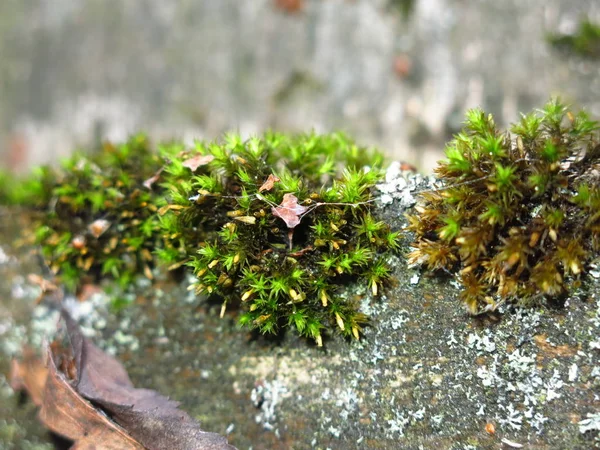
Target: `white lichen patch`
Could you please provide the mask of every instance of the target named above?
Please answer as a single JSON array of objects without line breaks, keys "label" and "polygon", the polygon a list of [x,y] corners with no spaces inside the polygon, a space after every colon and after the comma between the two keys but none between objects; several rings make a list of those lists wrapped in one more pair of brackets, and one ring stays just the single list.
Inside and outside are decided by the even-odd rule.
[{"label": "white lichen patch", "polygon": [[491,334],[490,330],[485,330],[483,337],[476,333],[471,333],[468,335],[467,342],[470,348],[474,348],[479,352],[484,352],[491,353],[496,350],[496,345]]},{"label": "white lichen patch", "polygon": [[325,369],[319,361],[319,358],[314,355],[304,353],[300,351],[293,351],[286,355],[280,355],[266,354],[260,357],[250,356],[245,356],[240,359],[238,364],[229,368],[229,372],[236,375],[243,374],[248,375],[258,380],[272,378],[275,376],[288,384],[297,386],[306,384],[313,385],[325,385],[331,376],[331,369],[343,364],[339,355],[332,358],[328,358],[327,365],[330,369]]},{"label": "white lichen patch", "polygon": [[593,430],[600,431],[600,413],[588,413],[587,418],[582,420],[578,423],[580,432],[585,433]]},{"label": "white lichen patch", "polygon": [[416,194],[422,190],[431,189],[433,186],[433,177],[424,177],[419,174],[409,170],[402,170],[402,164],[396,161],[390,164],[386,171],[385,180],[386,181],[376,186],[381,193],[379,197],[379,202],[383,205],[388,205],[398,201],[400,209],[405,209],[413,206],[416,202]]},{"label": "white lichen patch", "polygon": [[409,281],[411,285],[416,285],[418,284],[420,279],[420,275],[417,273],[416,273],[412,275]]},{"label": "white lichen patch", "polygon": [[[385,431],[387,438],[394,439],[404,436],[407,429],[412,425],[417,422],[423,421],[426,418],[427,412],[425,407],[415,410],[405,409],[399,409],[393,412],[393,418],[386,420],[388,426]],[[439,420],[439,416],[438,418],[435,420]]]},{"label": "white lichen patch", "polygon": [[411,421],[411,417],[400,411],[396,411],[394,417],[386,421],[388,426],[386,430],[386,434],[388,438],[396,438],[404,436],[405,428],[409,425]]},{"label": "white lichen patch", "polygon": [[[303,401],[300,392],[317,392],[321,390],[318,400],[327,406],[324,410],[335,411],[335,423],[331,417],[321,420],[321,428],[332,436],[338,436],[344,428],[344,424],[349,415],[356,411],[360,402],[357,392],[350,385],[342,388],[323,389],[336,384],[331,382],[337,375],[333,370],[336,365],[341,365],[342,361],[339,357],[328,358],[327,370],[313,354],[296,351],[289,355],[281,356],[267,355],[260,357],[245,357],[240,360],[240,364],[229,367],[229,372],[237,377],[241,375],[248,375],[255,380],[255,385],[252,389],[250,394],[253,404],[260,409],[260,413],[256,415],[256,421],[266,429],[278,433],[278,422],[277,409],[281,403],[295,397],[297,401]],[[312,402],[317,401],[313,397]]]},{"label": "white lichen patch", "polygon": [[5,253],[4,249],[0,246],[0,265],[3,265],[9,263],[10,260],[11,262],[11,257]]},{"label": "white lichen patch", "polygon": [[281,401],[291,396],[289,389],[281,380],[275,379],[270,381],[265,380],[255,386],[250,393],[250,398],[252,402],[260,411],[255,417],[256,423],[260,423],[266,430],[273,431],[278,435],[277,424],[277,409]]}]

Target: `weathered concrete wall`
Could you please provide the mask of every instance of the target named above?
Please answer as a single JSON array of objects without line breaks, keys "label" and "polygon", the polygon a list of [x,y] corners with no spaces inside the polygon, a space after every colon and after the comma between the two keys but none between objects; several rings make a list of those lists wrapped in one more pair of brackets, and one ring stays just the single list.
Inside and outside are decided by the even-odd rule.
[{"label": "weathered concrete wall", "polygon": [[0,154],[6,155],[3,163],[18,167],[53,160],[79,145],[92,145],[105,138],[122,140],[129,134],[144,129],[158,137],[216,137],[226,130],[238,129],[247,135],[271,127],[287,130],[346,130],[363,143],[377,145],[428,170],[439,156],[448,132],[456,130],[467,107],[481,106],[498,115],[499,122],[516,121],[517,113],[542,105],[550,94],[558,94],[600,115],[600,76],[598,62],[583,60],[552,51],[544,41],[546,30],[571,30],[584,13],[598,19],[600,11],[595,0],[488,0],[473,2],[450,0],[414,0],[414,10],[405,18],[393,7],[397,0],[304,0],[301,12],[288,14],[275,6],[276,0],[125,1],[111,0],[3,0],[0,4]]}]

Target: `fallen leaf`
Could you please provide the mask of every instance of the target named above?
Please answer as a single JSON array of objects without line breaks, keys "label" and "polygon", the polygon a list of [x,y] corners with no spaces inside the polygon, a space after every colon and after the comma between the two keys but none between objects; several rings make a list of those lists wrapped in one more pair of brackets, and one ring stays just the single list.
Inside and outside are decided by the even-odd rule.
[{"label": "fallen leaf", "polygon": [[48,347],[48,374],[44,391],[44,396],[39,416],[44,425],[55,433],[75,441],[73,448],[89,450],[100,448],[112,450],[143,450],[144,446],[135,441],[126,431],[112,421],[104,414],[100,412],[79,394],[69,380],[61,373],[57,369],[52,351]]},{"label": "fallen leaf", "polygon": [[157,171],[154,175],[143,182],[143,186],[149,189],[151,189],[153,184],[157,181],[159,180],[160,176],[164,169],[164,166]]},{"label": "fallen leaf", "polygon": [[93,236],[97,238],[98,238],[107,231],[110,226],[111,226],[111,222],[108,221],[104,219],[98,219],[91,223],[88,227],[88,229]]},{"label": "fallen leaf", "polygon": [[194,173],[198,167],[203,166],[209,163],[214,160],[214,155],[198,155],[184,161],[182,164],[185,167],[191,169]]},{"label": "fallen leaf", "polygon": [[24,347],[21,361],[15,360],[11,361],[10,383],[13,390],[18,391],[24,390],[28,392],[34,404],[41,407],[43,397],[44,387],[46,383],[47,371],[45,364],[35,353],[30,347]]},{"label": "fallen leaf", "polygon": [[[43,371],[33,361],[32,357],[24,352],[23,362],[14,364],[12,385],[17,389],[25,388],[41,404],[40,419],[50,430],[76,442],[72,448],[88,450],[100,448],[111,450],[138,449],[157,450],[161,449],[184,450],[235,450],[224,437],[217,434],[203,431],[198,423],[183,411],[178,409],[178,403],[167,398],[152,390],[135,388],[122,365],[114,358],[106,354],[84,337],[78,325],[64,310],[62,314],[68,339],[56,340],[48,347],[48,369]],[[40,389],[42,377],[45,381],[44,388]]]},{"label": "fallen leaf", "polygon": [[272,207],[272,211],[275,216],[281,218],[286,224],[288,228],[292,229],[300,223],[301,215],[307,211],[307,208],[297,203],[298,199],[292,193],[286,193],[280,205],[276,207]]},{"label": "fallen leaf", "polygon": [[77,298],[80,302],[84,302],[90,299],[94,295],[103,292],[102,288],[97,285],[89,283],[85,283],[80,288],[77,293]]},{"label": "fallen leaf", "polygon": [[77,250],[81,250],[85,248],[86,242],[85,237],[81,235],[75,235],[71,241],[71,245]]},{"label": "fallen leaf", "polygon": [[274,186],[275,183],[280,181],[280,178],[272,174],[270,174],[267,179],[259,189],[259,193],[264,192],[262,191],[267,191],[271,190]]},{"label": "fallen leaf", "polygon": [[77,377],[75,385],[78,393],[102,407],[112,419],[128,431],[130,435],[147,448],[151,450],[170,449],[198,450],[203,449],[233,449],[222,436],[201,430],[199,424],[182,410],[177,409],[178,403],[167,398],[152,390],[134,388],[124,368],[117,360],[103,352],[84,337],[75,321],[67,314],[63,314],[75,362]]},{"label": "fallen leaf", "polygon": [[35,274],[28,274],[27,278],[29,282],[40,287],[40,293],[35,302],[40,303],[45,296],[49,293],[57,292],[58,288],[55,284],[50,281],[45,279],[39,275]]},{"label": "fallen leaf", "polygon": [[31,273],[32,274],[28,274],[27,278],[29,282],[40,287],[43,292],[49,292],[57,290],[59,288],[55,284],[50,281],[45,279],[39,275]]}]

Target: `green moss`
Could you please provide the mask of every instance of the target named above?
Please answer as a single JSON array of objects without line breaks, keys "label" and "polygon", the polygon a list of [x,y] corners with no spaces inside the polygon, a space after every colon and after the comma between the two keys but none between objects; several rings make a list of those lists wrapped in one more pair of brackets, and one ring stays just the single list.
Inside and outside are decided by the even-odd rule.
[{"label": "green moss", "polygon": [[[36,240],[41,246],[42,254],[51,270],[70,288],[76,288],[85,278],[94,280],[107,275],[115,278],[123,285],[127,285],[136,273],[143,272],[150,278],[153,265],[153,251],[161,244],[157,241],[155,231],[158,225],[156,217],[155,193],[151,187],[144,186],[144,182],[153,176],[161,167],[162,159],[151,151],[147,139],[140,135],[117,147],[107,143],[100,152],[89,156],[78,154],[64,162],[61,168],[49,173],[54,173],[51,187],[45,197],[44,215],[36,232]],[[30,181],[26,181],[23,190],[31,195]]]},{"label": "green moss", "polygon": [[0,204],[9,205],[18,205],[36,208],[43,208],[47,206],[50,201],[52,188],[54,187],[56,175],[52,168],[44,166],[34,169],[32,173],[24,177],[18,177],[7,171],[0,171]]},{"label": "green moss", "polygon": [[[184,263],[192,268],[197,278],[196,292],[221,297],[223,315],[228,304],[241,305],[245,311],[239,320],[242,325],[268,333],[276,333],[285,328],[291,328],[321,344],[323,329],[336,329],[345,335],[357,337],[368,318],[357,311],[355,301],[338,295],[341,286],[352,280],[363,280],[376,295],[390,275],[385,258],[388,252],[397,248],[398,233],[391,232],[388,226],[371,215],[371,188],[380,178],[380,155],[358,147],[342,135],[336,134],[327,136],[305,135],[289,137],[277,133],[243,142],[238,136],[228,135],[222,145],[198,143],[196,149],[172,160],[166,171],[171,179],[163,185],[170,191],[160,219],[166,245],[158,254],[172,268]],[[185,159],[200,156],[206,163],[186,175],[182,173]]]},{"label": "green moss", "polygon": [[468,111],[465,129],[445,149],[447,160],[440,163],[436,170],[437,176],[445,185],[443,189],[423,193],[415,214],[409,215],[409,229],[416,233],[415,248],[408,258],[410,263],[423,265],[431,270],[457,273],[463,285],[461,298],[472,313],[493,309],[500,303],[511,302],[526,305],[563,296],[580,283],[579,279],[589,262],[600,249],[600,189],[598,167],[600,160],[600,146],[597,123],[590,120],[585,112],[574,113],[557,101],[551,101],[540,111],[525,115],[511,129],[512,133],[499,131],[491,117],[480,110]]},{"label": "green moss", "polygon": [[584,19],[580,21],[579,26],[575,33],[571,34],[550,33],[547,37],[548,42],[556,48],[570,51],[585,57],[596,58],[600,57],[600,25],[592,22],[588,19]]},{"label": "green moss", "polygon": [[383,159],[378,152],[359,147],[341,134],[291,136],[269,132],[262,137],[244,141],[237,135],[227,135],[222,143],[198,142],[193,150],[176,144],[164,146],[153,153],[145,136],[137,136],[121,146],[106,144],[101,152],[89,156],[77,155],[65,162],[60,170],[45,170],[49,177],[35,177],[20,185],[21,196],[11,194],[9,203],[36,205],[28,200],[44,185],[46,190],[38,205],[44,214],[35,236],[48,265],[69,288],[76,288],[85,278],[113,277],[125,286],[140,272],[151,279],[153,268],[159,260],[168,270],[189,266],[197,278],[196,293],[221,298],[223,315],[228,305],[242,306],[240,324],[265,333],[277,333],[286,328],[291,328],[321,345],[324,330],[335,329],[344,335],[358,337],[368,318],[357,311],[357,299],[341,296],[342,287],[351,281],[363,281],[376,296],[390,277],[387,254],[398,249],[399,233],[372,215],[371,187],[381,178],[380,164]]},{"label": "green moss", "polygon": [[404,20],[408,20],[411,16],[414,11],[416,3],[416,0],[388,0],[387,6],[390,10],[400,14]]}]

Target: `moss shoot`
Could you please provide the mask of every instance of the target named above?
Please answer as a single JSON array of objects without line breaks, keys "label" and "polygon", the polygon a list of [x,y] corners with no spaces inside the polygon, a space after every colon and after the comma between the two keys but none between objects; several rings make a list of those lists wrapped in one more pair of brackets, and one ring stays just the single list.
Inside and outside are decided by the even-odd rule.
[{"label": "moss shoot", "polygon": [[552,33],[547,35],[548,42],[557,49],[574,53],[580,56],[590,58],[600,58],[600,24],[593,22],[586,18],[579,22],[577,30],[572,34],[568,34]]},{"label": "moss shoot", "polygon": [[495,309],[499,303],[509,302],[524,305],[539,303],[542,299],[558,299],[580,284],[580,277],[600,248],[600,146],[597,123],[590,120],[585,112],[574,113],[558,101],[551,101],[542,110],[525,115],[511,129],[512,133],[499,131],[491,116],[478,109],[468,112],[465,127],[446,148],[446,158],[435,170],[444,187],[422,194],[414,214],[408,215],[409,229],[417,236],[408,262],[415,265],[423,265],[430,270],[457,273],[463,288],[460,297],[472,314]]}]

